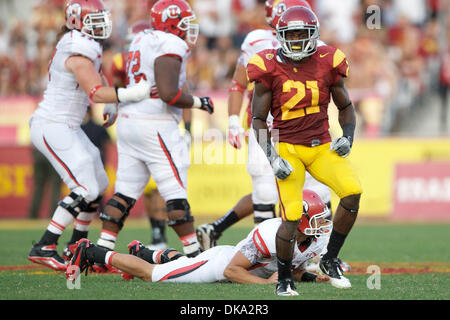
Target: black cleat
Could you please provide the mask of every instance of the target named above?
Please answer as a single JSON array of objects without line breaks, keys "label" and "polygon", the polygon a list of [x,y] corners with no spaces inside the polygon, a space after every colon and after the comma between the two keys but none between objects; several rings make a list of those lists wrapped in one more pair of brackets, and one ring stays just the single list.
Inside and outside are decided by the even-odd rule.
[{"label": "black cleat", "polygon": [[65,261],[62,257],[58,255],[57,250],[57,244],[45,245],[38,244],[34,244],[28,255],[28,260],[34,263],[41,264],[50,268],[57,271],[65,271],[67,266]]},{"label": "black cleat", "polygon": [[196,233],[198,241],[200,245],[200,248],[204,251],[216,246],[217,244],[217,240],[221,237],[221,233],[215,231],[214,226],[211,224],[203,224],[196,228]]},{"label": "black cleat", "polygon": [[347,278],[343,276],[343,272],[340,264],[341,262],[339,258],[325,259],[322,257],[319,264],[320,269],[322,273],[330,277],[330,281],[333,286],[337,288],[344,289],[351,288],[351,283]]},{"label": "black cleat", "polygon": [[281,280],[278,280],[275,291],[278,296],[297,296],[299,295],[297,291],[295,289],[294,281],[291,279],[285,279]]}]

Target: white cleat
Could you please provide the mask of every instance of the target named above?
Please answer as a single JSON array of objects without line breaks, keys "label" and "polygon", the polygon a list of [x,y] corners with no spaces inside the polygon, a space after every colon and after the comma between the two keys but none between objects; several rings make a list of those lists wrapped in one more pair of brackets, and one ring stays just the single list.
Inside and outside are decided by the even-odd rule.
[{"label": "white cleat", "polygon": [[276,289],[275,291],[278,296],[297,296],[299,295],[297,291],[295,290],[295,286],[291,280],[282,280],[277,282]]}]

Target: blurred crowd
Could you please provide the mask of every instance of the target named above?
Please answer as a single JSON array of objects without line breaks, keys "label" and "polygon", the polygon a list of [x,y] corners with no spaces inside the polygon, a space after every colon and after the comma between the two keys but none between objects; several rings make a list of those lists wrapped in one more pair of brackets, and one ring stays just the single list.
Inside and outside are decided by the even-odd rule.
[{"label": "blurred crowd", "polygon": [[[450,14],[449,1],[439,0],[309,0],[321,23],[321,39],[328,44],[339,47],[347,56],[350,66],[350,73],[347,85],[362,120],[361,125],[366,136],[377,136],[394,132],[397,120],[422,102],[428,93],[440,94],[445,100],[450,80],[449,39]],[[54,48],[57,34],[64,23],[64,0],[23,0],[20,8],[16,1],[0,0],[1,11],[8,10],[9,14],[0,16],[0,96],[23,95],[41,95],[46,85],[48,64]],[[188,63],[189,86],[192,91],[227,91],[242,42],[248,32],[257,28],[268,28],[264,17],[264,1],[258,0],[188,0],[197,16],[200,27],[200,37]],[[125,49],[128,27],[139,20],[149,20],[149,11],[155,0],[105,0],[105,5],[111,10],[114,26],[112,38],[105,44],[104,71],[108,75],[114,54]],[[24,9],[30,11],[25,19],[19,19],[16,11]]]}]

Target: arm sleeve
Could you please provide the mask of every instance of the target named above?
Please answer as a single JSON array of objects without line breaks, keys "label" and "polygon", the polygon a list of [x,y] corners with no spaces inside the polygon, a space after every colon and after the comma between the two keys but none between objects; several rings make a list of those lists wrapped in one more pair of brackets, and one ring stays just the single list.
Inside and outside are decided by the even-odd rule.
[{"label": "arm sleeve", "polygon": [[341,50],[337,49],[336,50],[333,55],[333,59],[332,64],[333,64],[332,75],[332,83],[333,85],[337,83],[342,77],[348,77],[349,67],[349,65],[345,55]]},{"label": "arm sleeve", "polygon": [[170,34],[167,34],[167,36],[164,41],[162,41],[157,54],[156,53],[156,57],[167,56],[172,56],[177,57],[182,61],[184,60],[183,59],[186,55],[188,53],[189,49],[187,45],[184,41],[177,37]]},{"label": "arm sleeve", "polygon": [[99,43],[91,38],[88,37],[77,32],[72,32],[71,40],[69,42],[66,49],[71,55],[80,55],[88,58],[93,61],[97,59],[102,56],[102,50]]}]

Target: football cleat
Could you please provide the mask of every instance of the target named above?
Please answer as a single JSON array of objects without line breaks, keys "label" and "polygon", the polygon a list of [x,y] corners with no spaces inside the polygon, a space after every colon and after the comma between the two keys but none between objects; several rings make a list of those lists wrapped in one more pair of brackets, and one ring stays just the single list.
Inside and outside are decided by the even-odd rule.
[{"label": "football cleat", "polygon": [[341,268],[344,273],[350,272],[351,268],[351,266],[347,263],[344,261],[343,261],[339,258],[338,257],[338,261]]},{"label": "football cleat", "polygon": [[76,249],[77,245],[76,243],[67,243],[66,247],[63,249],[62,258],[67,261],[69,261],[71,260]]},{"label": "football cleat", "polygon": [[134,240],[128,244],[129,254],[132,255],[137,256],[137,253],[141,250],[145,248],[145,246],[138,240]]},{"label": "football cleat", "polygon": [[41,264],[50,268],[57,271],[65,271],[67,266],[65,261],[62,257],[58,255],[57,250],[57,244],[46,245],[34,244],[28,255],[28,260],[34,263]]},{"label": "football cleat", "polygon": [[295,289],[294,281],[291,279],[285,279],[281,280],[278,280],[275,291],[278,296],[297,296],[299,295],[297,291]]},{"label": "football cleat", "polygon": [[322,258],[319,264],[322,273],[330,277],[330,281],[333,286],[340,289],[346,289],[351,288],[351,283],[347,278],[343,276],[343,272],[338,258],[326,259]]},{"label": "football cleat", "polygon": [[221,233],[216,232],[213,225],[211,224],[203,224],[196,228],[196,233],[198,241],[200,245],[200,248],[204,251],[216,246],[217,244],[217,240],[221,237]]},{"label": "football cleat", "polygon": [[[72,258],[67,266],[67,270],[66,275],[68,280],[75,281],[78,274],[80,274],[84,271],[86,271],[86,276],[90,268],[92,272],[92,267],[94,263],[87,258],[86,249],[95,245],[87,239],[83,238],[76,242],[77,246]],[[74,270],[73,266],[78,267],[79,273],[74,273],[73,270]]]},{"label": "football cleat", "polygon": [[160,242],[153,242],[146,246],[148,249],[153,250],[163,250],[168,248],[168,244],[166,242],[162,241]]}]

